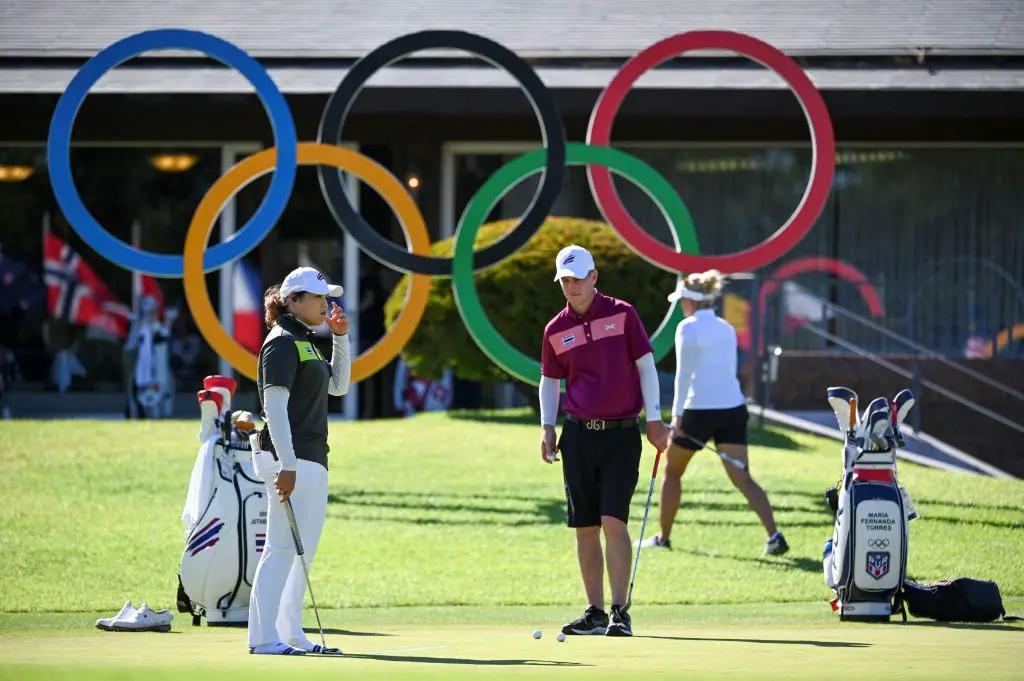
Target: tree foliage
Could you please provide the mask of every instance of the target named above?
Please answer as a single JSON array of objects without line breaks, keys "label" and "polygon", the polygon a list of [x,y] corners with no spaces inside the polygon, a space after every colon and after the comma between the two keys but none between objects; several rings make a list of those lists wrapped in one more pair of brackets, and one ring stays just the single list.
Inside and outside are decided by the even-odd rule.
[{"label": "tree foliage", "polygon": [[[553,280],[555,255],[566,245],[577,244],[588,249],[594,256],[599,274],[598,289],[606,294],[627,300],[635,306],[649,334],[653,334],[668,310],[666,296],[674,286],[674,275],[651,265],[631,251],[605,222],[563,217],[549,217],[525,246],[501,263],[477,274],[475,280],[481,303],[495,327],[514,347],[530,357],[539,358],[543,328],[566,304],[560,288]],[[450,279],[434,278],[428,305],[422,321],[403,351],[403,356],[413,371],[426,377],[437,378],[450,366],[457,377],[469,380],[495,381],[508,380],[509,376],[493,363],[476,345],[465,328],[456,306]],[[515,227],[517,220],[504,220],[486,224],[480,230],[475,246],[477,250],[497,241]],[[404,305],[409,283],[409,275],[402,279],[385,304],[385,323],[389,331]],[[454,241],[450,239],[433,244],[434,256],[451,257]]]}]

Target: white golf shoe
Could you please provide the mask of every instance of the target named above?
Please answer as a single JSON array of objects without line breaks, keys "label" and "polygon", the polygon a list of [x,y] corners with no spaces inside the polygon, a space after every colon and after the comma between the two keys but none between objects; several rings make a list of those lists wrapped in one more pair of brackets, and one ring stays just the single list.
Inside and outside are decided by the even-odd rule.
[{"label": "white golf shoe", "polygon": [[634,542],[634,548],[665,548],[671,550],[671,545],[670,541],[662,538],[658,533],[645,539]]},{"label": "white golf shoe", "polygon": [[154,632],[169,632],[171,628],[171,623],[173,616],[167,608],[160,611],[154,611],[144,602],[137,611],[124,618],[116,618],[111,625],[111,630],[137,632],[147,631]]},{"label": "white golf shoe", "polygon": [[126,601],[119,612],[113,618],[102,618],[96,620],[96,627],[102,630],[111,631],[113,623],[118,620],[128,619],[134,616],[136,610],[130,601]]}]

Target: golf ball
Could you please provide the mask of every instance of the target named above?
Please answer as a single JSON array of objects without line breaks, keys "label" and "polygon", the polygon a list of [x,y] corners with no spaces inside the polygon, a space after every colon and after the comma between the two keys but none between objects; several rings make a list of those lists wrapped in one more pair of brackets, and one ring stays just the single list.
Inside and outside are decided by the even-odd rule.
[{"label": "golf ball", "polygon": [[561,632],[560,631],[556,638],[558,642],[564,642],[566,638],[565,634]]},{"label": "golf ball", "polygon": [[537,630],[533,632],[533,637],[536,639],[540,639],[542,635],[542,634],[541,630]]}]

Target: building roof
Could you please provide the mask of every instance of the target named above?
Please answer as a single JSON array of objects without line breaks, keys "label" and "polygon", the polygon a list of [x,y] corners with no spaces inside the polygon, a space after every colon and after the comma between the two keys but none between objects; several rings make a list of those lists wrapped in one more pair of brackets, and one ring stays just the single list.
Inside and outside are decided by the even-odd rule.
[{"label": "building roof", "polygon": [[31,0],[0,5],[0,58],[87,58],[119,39],[142,30],[173,27],[206,30],[230,41],[258,58],[355,59],[390,39],[423,29],[460,29],[489,36],[526,58],[626,58],[668,35],[699,29],[725,29],[751,34],[792,55],[914,55],[922,50],[935,55],[1024,55],[1024,3],[1020,0],[688,0],[327,0]]},{"label": "building roof", "polygon": [[[918,68],[868,69],[805,69],[819,90],[871,91],[875,90],[1024,91],[1024,67],[1011,69]],[[105,76],[90,92],[96,94],[253,94],[253,87],[241,75],[229,68],[205,67],[171,67],[135,68],[122,67]],[[641,77],[635,86],[641,89],[692,90],[782,90],[787,85],[771,71],[755,65],[751,68],[660,69]],[[390,68],[373,77],[367,88],[517,88],[517,84],[510,76],[495,68],[460,67]],[[78,69],[71,67],[7,68],[0,66],[0,94],[61,94]],[[269,67],[268,72],[281,91],[288,95],[328,95],[334,91],[346,73],[347,68]],[[566,90],[602,90],[610,83],[617,69],[534,67],[547,88]]]}]

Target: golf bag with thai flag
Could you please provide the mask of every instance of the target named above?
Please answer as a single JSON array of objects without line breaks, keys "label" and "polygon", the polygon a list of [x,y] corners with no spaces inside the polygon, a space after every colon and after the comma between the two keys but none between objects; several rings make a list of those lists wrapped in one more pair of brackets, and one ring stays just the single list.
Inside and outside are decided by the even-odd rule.
[{"label": "golf bag with thai flag", "polygon": [[199,431],[200,447],[194,466],[182,518],[187,529],[184,550],[180,562],[177,604],[179,612],[192,614],[195,626],[205,617],[209,625],[247,625],[250,592],[256,568],[266,540],[267,495],[265,484],[254,474],[248,437],[254,427],[251,413],[244,411],[231,412],[231,401],[237,384],[233,379],[212,375],[204,380],[204,389],[197,393],[201,419]]},{"label": "golf bag with thai flag", "polygon": [[916,400],[909,390],[900,391],[891,404],[882,396],[869,403],[862,416],[858,417],[856,392],[844,387],[830,387],[827,394],[844,436],[843,455],[843,475],[836,487],[826,492],[826,497],[835,513],[833,537],[826,542],[823,558],[825,582],[836,593],[831,605],[842,620],[865,621],[887,621],[895,612],[907,616],[900,596],[906,574],[908,550],[908,522],[916,517],[909,495],[899,483],[896,456],[898,448],[904,445],[900,427]]}]

